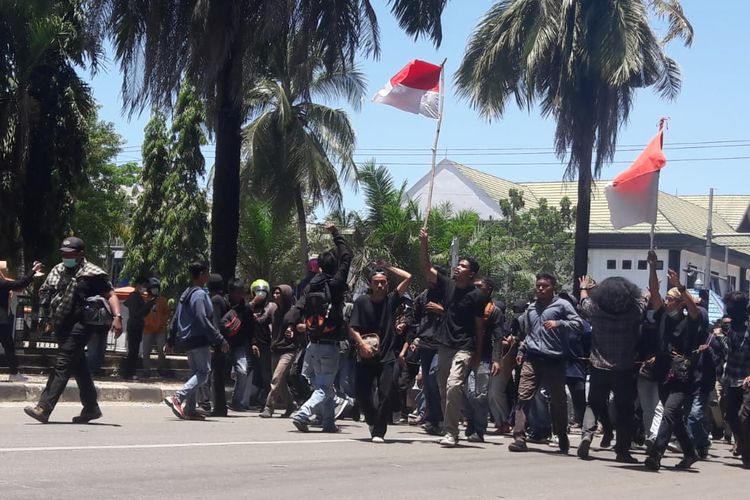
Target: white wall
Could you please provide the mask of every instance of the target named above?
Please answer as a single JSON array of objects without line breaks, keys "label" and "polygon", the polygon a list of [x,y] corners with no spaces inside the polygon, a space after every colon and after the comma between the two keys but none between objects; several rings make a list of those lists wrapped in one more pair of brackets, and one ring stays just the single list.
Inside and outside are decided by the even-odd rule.
[{"label": "white wall", "polygon": [[[471,188],[466,185],[464,180],[460,178],[453,172],[447,169],[440,169],[436,175],[433,193],[432,206],[436,207],[445,202],[450,202],[455,212],[463,210],[472,210],[478,213],[481,219],[488,220],[491,216],[494,220],[502,217],[499,205],[490,206],[481,199],[477,195]],[[411,196],[417,201],[422,212],[426,210],[429,192],[429,182],[420,189]]]},{"label": "white wall", "polygon": [[[589,252],[589,273],[595,280],[600,281],[608,277],[617,276],[621,276],[631,281],[643,289],[647,288],[648,284],[648,270],[638,270],[638,261],[647,259],[647,250],[631,249],[591,249]],[[661,287],[662,293],[666,293],[667,287],[668,250],[656,250],[658,259],[664,262],[663,269],[657,272],[662,282]],[[616,269],[607,269],[607,260],[615,260]],[[631,270],[623,269],[623,261],[628,259],[631,263]],[[683,275],[682,280],[686,279]]]}]

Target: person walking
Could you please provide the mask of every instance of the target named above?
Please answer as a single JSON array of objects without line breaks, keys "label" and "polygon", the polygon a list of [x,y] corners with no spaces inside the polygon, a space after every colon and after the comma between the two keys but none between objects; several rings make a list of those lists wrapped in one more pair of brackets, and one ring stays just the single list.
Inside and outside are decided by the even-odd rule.
[{"label": "person walking", "polygon": [[86,423],[102,416],[97,400],[97,392],[86,362],[85,347],[90,337],[101,329],[112,329],[117,334],[122,333],[122,319],[119,302],[106,272],[86,260],[84,256],[85,244],[82,239],[75,237],[64,238],[60,249],[62,261],[52,269],[40,289],[41,302],[49,311],[49,324],[58,340],[58,350],[54,366],[37,405],[24,408],[25,413],[41,423],[47,423],[71,376],[75,378],[83,408],[80,414],[72,419],[74,423]]},{"label": "person walking", "polygon": [[225,353],[229,351],[229,345],[214,324],[212,302],[204,287],[208,282],[209,278],[208,264],[204,262],[194,262],[188,267],[192,278],[192,285],[186,288],[181,295],[164,351],[171,354],[178,339],[186,350],[190,376],[184,385],[174,395],[165,398],[164,402],[179,419],[204,420],[204,416],[195,411],[196,405],[196,392],[208,379],[211,368],[211,346]]},{"label": "person walking", "polygon": [[145,298],[147,306],[147,312],[144,321],[142,348],[144,378],[150,378],[153,374],[153,365],[151,358],[152,348],[156,345],[158,360],[158,373],[164,375],[168,367],[164,350],[170,314],[170,310],[167,299],[160,294],[160,279],[153,277],[149,277]]},{"label": "person walking", "polygon": [[293,291],[290,285],[279,285],[272,291],[272,301],[277,305],[272,324],[272,328],[270,349],[272,357],[272,375],[269,394],[266,399],[264,410],[260,415],[261,418],[271,418],[279,402],[285,409],[284,417],[289,417],[296,408],[286,380],[290,372],[295,355],[299,347],[301,334],[289,325],[284,325],[283,319],[293,305]]},{"label": "person walking", "polygon": [[487,300],[473,283],[480,264],[471,257],[461,257],[453,271],[452,279],[441,275],[431,266],[429,258],[429,234],[427,228],[421,228],[420,233],[420,265],[423,275],[428,283],[435,284],[437,292],[443,295],[444,321],[436,339],[439,343],[438,356],[438,382],[442,398],[445,436],[438,442],[442,447],[451,448],[458,445],[460,412],[463,404],[465,387],[470,367],[478,365],[482,357],[484,329],[484,310]]},{"label": "person walking", "polygon": [[9,370],[9,382],[18,382],[27,380],[27,378],[19,373],[18,366],[18,360],[15,351],[15,343],[13,335],[13,325],[10,319],[9,308],[10,296],[10,292],[22,290],[29,286],[33,281],[34,275],[42,270],[42,264],[36,261],[26,275],[17,280],[10,278],[6,261],[0,261],[0,343],[4,350]]},{"label": "person walking", "polygon": [[642,320],[645,312],[645,302],[638,287],[623,277],[609,277],[594,287],[588,275],[580,278],[581,309],[583,317],[591,322],[592,331],[590,360],[591,364],[589,393],[582,426],[582,440],[577,452],[581,459],[589,458],[589,449],[599,420],[608,412],[609,393],[613,392],[616,410],[616,461],[630,464],[638,462],[629,452],[634,432],[633,426],[634,420],[636,376],[635,364]]},{"label": "person walking", "polygon": [[536,276],[536,299],[519,318],[521,341],[516,363],[521,366],[521,370],[513,433],[514,440],[507,448],[513,452],[528,452],[526,441],[526,426],[529,410],[535,397],[541,388],[545,387],[549,393],[553,428],[558,437],[559,448],[562,453],[567,454],[569,450],[567,401],[565,390],[567,359],[569,355],[569,335],[581,333],[583,326],[582,321],[570,302],[556,296],[555,291],[557,280],[552,274],[541,273]]},{"label": "person walking", "polygon": [[[392,417],[392,405],[398,388],[396,379],[398,354],[401,350],[396,338],[395,315],[411,282],[412,274],[379,260],[371,272],[369,279],[369,292],[358,297],[355,301],[349,325],[351,338],[356,346],[359,353],[355,377],[356,399],[370,429],[372,443],[383,443],[389,421]],[[394,291],[389,292],[389,271],[400,280]],[[377,404],[372,398],[376,393]]]}]

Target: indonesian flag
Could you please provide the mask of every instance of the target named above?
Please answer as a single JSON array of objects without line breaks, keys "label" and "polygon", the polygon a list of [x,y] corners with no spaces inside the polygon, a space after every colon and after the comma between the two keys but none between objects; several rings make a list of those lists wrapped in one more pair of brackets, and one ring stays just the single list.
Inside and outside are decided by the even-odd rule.
[{"label": "indonesian flag", "polygon": [[409,63],[387,82],[384,88],[378,91],[373,98],[373,102],[387,104],[402,110],[432,118],[437,119],[439,114],[440,82],[442,67],[419,60],[414,60]]},{"label": "indonesian flag", "polygon": [[611,222],[614,228],[618,229],[644,222],[655,224],[657,215],[659,171],[664,167],[667,161],[662,151],[663,133],[661,129],[629,168],[617,176],[605,189],[605,194],[609,205]]}]

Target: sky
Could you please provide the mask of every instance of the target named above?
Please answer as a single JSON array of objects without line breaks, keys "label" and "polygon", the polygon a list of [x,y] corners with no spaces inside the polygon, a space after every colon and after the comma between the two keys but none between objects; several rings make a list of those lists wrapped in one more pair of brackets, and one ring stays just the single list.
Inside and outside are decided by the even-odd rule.
[{"label": "sky", "polygon": [[[509,180],[518,182],[562,180],[564,165],[552,153],[555,120],[541,117],[537,109],[520,110],[512,103],[501,120],[488,123],[465,101],[456,98],[452,81],[470,36],[481,18],[494,2],[490,0],[450,0],[443,16],[443,43],[437,50],[426,40],[415,41],[402,32],[388,10],[385,0],[374,0],[381,28],[381,56],[379,60],[361,58],[358,65],[368,79],[368,97],[359,111],[350,114],[357,136],[356,162],[371,160],[388,167],[397,183],[405,182],[410,186],[429,172],[435,128],[433,120],[370,102],[369,98],[404,65],[414,58],[439,63],[446,57],[446,97],[438,160],[446,158]],[[746,180],[750,158],[750,101],[747,94],[750,66],[743,35],[750,10],[750,2],[735,0],[708,2],[704,0],[683,0],[682,5],[694,28],[694,43],[689,49],[673,41],[666,50],[680,65],[683,83],[681,93],[674,102],[663,101],[650,89],[638,90],[629,121],[621,128],[614,162],[604,167],[601,178],[610,179],[626,168],[656,132],[659,118],[665,116],[671,118],[663,141],[668,163],[661,175],[660,189],[671,194],[707,194],[710,187],[718,194],[750,194],[750,184]],[[120,92],[122,77],[116,62],[110,60],[100,73],[89,78],[95,97],[101,106],[100,119],[111,121],[127,143],[117,161],[138,161],[147,113],[129,119],[123,112]],[[347,210],[361,209],[363,196],[346,187],[343,204]],[[203,149],[209,166],[213,163],[214,151],[211,145]],[[342,102],[328,105],[347,108]]]}]

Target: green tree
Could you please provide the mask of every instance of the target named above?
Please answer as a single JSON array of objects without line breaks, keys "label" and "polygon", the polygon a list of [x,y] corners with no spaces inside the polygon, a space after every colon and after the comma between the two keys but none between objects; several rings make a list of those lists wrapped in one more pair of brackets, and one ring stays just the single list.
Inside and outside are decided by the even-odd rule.
[{"label": "green tree", "polygon": [[291,34],[285,45],[278,49],[269,65],[269,76],[258,81],[250,91],[247,101],[251,114],[256,116],[244,131],[244,147],[248,153],[246,178],[251,179],[253,187],[264,191],[275,216],[282,220],[287,219],[290,213],[295,213],[298,229],[300,267],[305,272],[310,250],[307,233],[308,211],[324,203],[339,209],[343,199],[338,175],[352,183],[356,177],[356,166],[353,159],[355,144],[355,133],[346,112],[313,102],[315,98],[332,100],[344,97],[357,110],[365,91],[364,77],[355,68],[339,65],[330,71],[323,64],[323,52],[304,46],[304,54],[300,52],[298,34],[290,27]]},{"label": "green tree", "polygon": [[[507,102],[513,97],[520,107],[530,108],[538,101],[541,114],[556,118],[555,148],[559,157],[567,160],[566,178],[578,178],[578,199],[575,235],[574,276],[586,274],[587,266],[592,175],[598,176],[604,163],[612,159],[621,125],[627,121],[635,93],[640,88],[654,86],[663,98],[674,99],[680,90],[680,71],[675,61],[666,55],[664,48],[667,42],[680,37],[687,46],[692,42],[693,30],[677,0],[582,0],[571,2],[540,0],[504,0],[496,3],[480,22],[470,41],[456,78],[459,95],[467,99],[486,119],[497,119],[503,116]],[[667,21],[666,34],[660,39],[651,24],[654,18]]]},{"label": "green tree", "polygon": [[238,264],[239,275],[249,280],[261,278],[274,284],[291,283],[299,276],[298,255],[299,240],[294,221],[289,217],[280,220],[275,217],[267,201],[248,193],[243,195],[241,206]]},{"label": "green tree", "polygon": [[[164,196],[161,210],[156,214],[160,224],[159,230],[155,235],[150,255],[155,261],[155,270],[162,279],[162,288],[165,294],[176,295],[189,281],[188,264],[195,260],[206,260],[208,251],[208,219],[209,209],[205,191],[199,186],[199,180],[205,173],[205,160],[199,148],[207,142],[203,129],[204,118],[202,104],[189,86],[185,86],[178,96],[175,106],[171,130],[171,166],[163,184]],[[227,279],[233,276],[223,276]]]},{"label": "green tree", "polygon": [[153,273],[157,266],[161,251],[153,245],[157,235],[162,230],[164,221],[162,215],[165,208],[165,181],[172,167],[169,136],[167,130],[166,119],[162,113],[155,111],[145,128],[142,149],[143,166],[140,179],[141,192],[134,210],[125,246],[125,266],[122,274],[129,277],[144,276]]},{"label": "green tree", "polygon": [[[176,94],[185,75],[190,75],[207,107],[208,125],[216,135],[216,154],[213,187],[211,250],[212,268],[228,276],[233,274],[236,262],[240,201],[241,128],[247,117],[243,98],[254,85],[255,76],[263,75],[269,50],[277,43],[281,31],[291,24],[299,27],[299,46],[321,48],[327,68],[351,65],[357,52],[361,50],[377,55],[379,51],[379,31],[376,17],[369,0],[339,0],[322,2],[318,0],[170,0],[148,2],[124,2],[117,0],[91,0],[94,7],[90,13],[94,25],[99,31],[110,35],[124,75],[123,95],[130,110],[141,109],[147,104],[167,107]],[[438,45],[441,39],[440,16],[447,0],[389,0],[388,4],[404,30],[412,36],[428,36]]]},{"label": "green tree", "polygon": [[0,131],[0,232],[5,236],[0,243],[0,253],[15,259],[22,251],[26,259],[51,260],[55,255],[59,240],[68,229],[72,206],[73,192],[82,178],[86,159],[88,123],[95,109],[89,88],[77,74],[76,66],[83,67],[88,61],[94,68],[100,51],[100,46],[85,34],[83,0],[63,0],[55,2],[40,0],[9,0],[0,2]]},{"label": "green tree", "polygon": [[559,207],[550,207],[545,199],[540,199],[537,207],[526,210],[522,192],[511,189],[508,198],[499,201],[504,219],[478,222],[473,235],[461,246],[462,254],[474,256],[480,264],[480,273],[494,278],[498,281],[502,296],[509,300],[524,298],[533,290],[536,273],[549,272],[559,277],[569,276],[572,271],[573,239],[572,230],[575,213],[568,198],[562,198]]},{"label": "green tree", "polygon": [[87,245],[87,253],[90,258],[103,265],[110,263],[112,242],[126,237],[128,229],[128,221],[135,205],[134,196],[140,175],[141,166],[133,161],[119,165],[115,162],[116,155],[121,151],[122,139],[115,131],[113,123],[98,121],[95,114],[89,118],[88,138],[83,175],[83,179],[73,195],[74,201],[70,222],[71,232],[84,239]]}]

